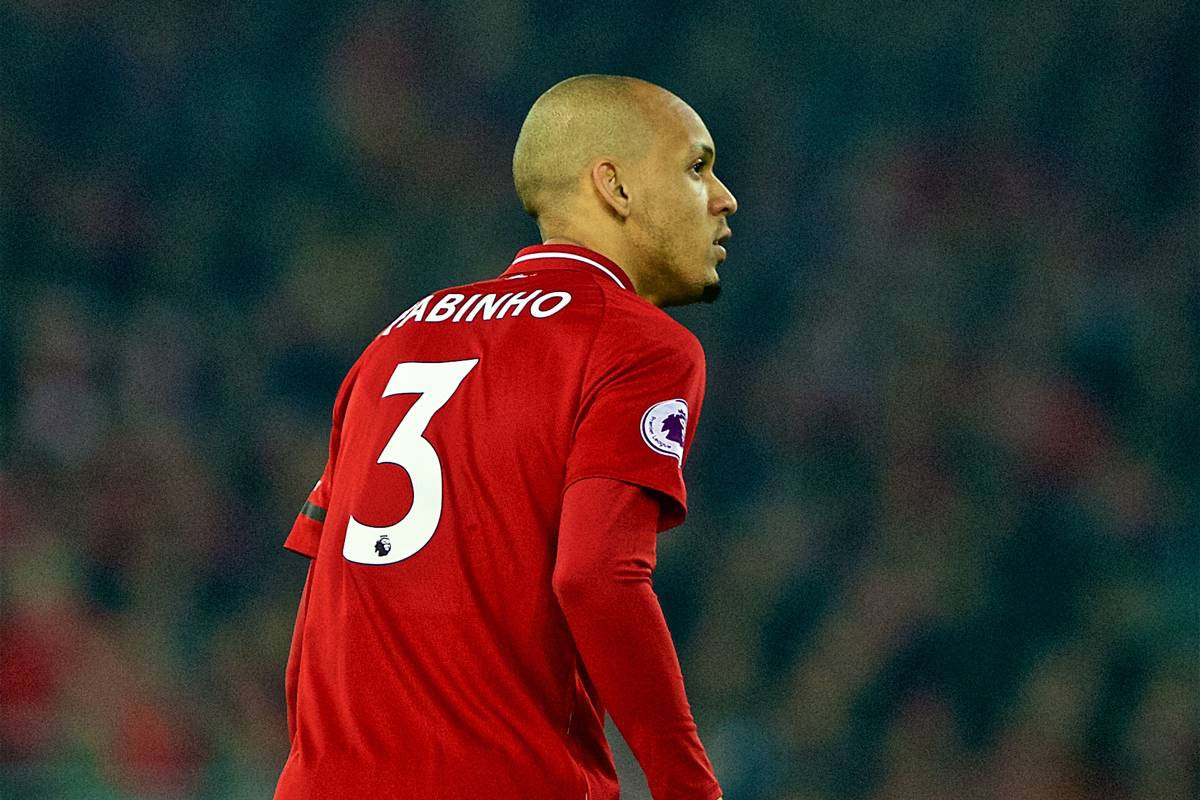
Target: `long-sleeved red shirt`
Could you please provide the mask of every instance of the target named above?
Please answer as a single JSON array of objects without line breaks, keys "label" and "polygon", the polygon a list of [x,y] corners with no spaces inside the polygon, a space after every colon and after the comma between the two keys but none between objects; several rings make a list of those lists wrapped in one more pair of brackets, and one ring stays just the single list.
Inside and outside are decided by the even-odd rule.
[{"label": "long-sleeved red shirt", "polygon": [[635,748],[660,798],[717,794],[683,696],[676,657],[649,582],[655,532],[678,525],[686,516],[685,466],[701,412],[705,375],[703,348],[686,329],[639,296],[618,264],[585,248],[543,245],[524,249],[498,278],[437,291],[409,308],[368,345],[343,382],[334,404],[328,461],[284,545],[313,559],[287,666],[291,749],[277,786],[277,800],[356,796],[394,800],[608,800],[618,794],[615,768],[604,732],[606,706]]},{"label": "long-sleeved red shirt", "polygon": [[610,479],[594,478],[574,482],[565,492],[553,586],[583,662],[598,695],[642,767],[655,800],[713,800],[722,794],[699,737],[686,696],[679,661],[650,578],[656,563],[656,544],[659,503],[645,489]]}]

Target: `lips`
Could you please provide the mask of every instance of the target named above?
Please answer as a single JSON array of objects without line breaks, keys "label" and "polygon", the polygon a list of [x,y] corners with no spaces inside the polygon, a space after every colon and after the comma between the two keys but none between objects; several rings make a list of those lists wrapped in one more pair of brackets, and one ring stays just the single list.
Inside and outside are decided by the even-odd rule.
[{"label": "lips", "polygon": [[727,253],[723,243],[727,241],[732,235],[731,230],[726,226],[719,235],[713,242],[714,247],[719,251],[720,256],[719,260],[723,261],[726,257]]}]

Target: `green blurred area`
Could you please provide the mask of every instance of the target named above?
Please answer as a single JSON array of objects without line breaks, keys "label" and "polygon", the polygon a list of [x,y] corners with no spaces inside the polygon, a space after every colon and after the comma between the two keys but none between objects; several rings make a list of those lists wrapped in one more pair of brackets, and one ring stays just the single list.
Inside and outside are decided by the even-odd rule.
[{"label": "green blurred area", "polygon": [[[656,586],[680,651],[692,706],[729,800],[1028,798],[1170,800],[1200,795],[1200,405],[1199,13],[1196,4],[811,4],[631,3],[616,9],[553,3],[122,3],[20,0],[0,6],[0,796],[27,798],[245,798],[269,795],[287,749],[282,674],[305,563],[279,545],[323,463],[333,392],[362,346],[401,310],[434,288],[495,275],[537,234],[511,191],[510,153],[525,110],[553,82],[582,71],[634,74],[673,89],[704,116],[718,146],[717,172],[740,200],[719,305],[674,311],[708,350],[709,392],[688,471],[692,517],[662,540]],[[645,797],[625,756],[630,798]]]}]

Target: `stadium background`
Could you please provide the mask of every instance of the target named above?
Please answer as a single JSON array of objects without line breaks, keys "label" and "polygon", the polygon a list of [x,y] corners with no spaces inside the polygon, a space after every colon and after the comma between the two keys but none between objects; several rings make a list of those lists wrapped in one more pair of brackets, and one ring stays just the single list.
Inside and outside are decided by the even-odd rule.
[{"label": "stadium background", "polygon": [[[332,394],[359,349],[400,310],[435,287],[497,274],[535,234],[510,189],[510,152],[523,114],[538,93],[566,75],[590,71],[636,74],[674,89],[704,115],[719,148],[718,171],[740,200],[720,304],[676,313],[706,344],[711,383],[690,471],[692,519],[662,540],[656,585],[679,647],[694,710],[730,800],[1025,798],[1180,800],[1197,795],[1200,307],[1197,242],[1198,6],[1175,0],[1146,3],[622,3],[619,11],[553,3],[17,2],[0,3],[0,474],[0,796],[15,798],[254,798],[268,796],[286,749],[282,671],[305,563],[279,545],[322,464]],[[627,754],[620,756],[630,798],[646,797]]]}]

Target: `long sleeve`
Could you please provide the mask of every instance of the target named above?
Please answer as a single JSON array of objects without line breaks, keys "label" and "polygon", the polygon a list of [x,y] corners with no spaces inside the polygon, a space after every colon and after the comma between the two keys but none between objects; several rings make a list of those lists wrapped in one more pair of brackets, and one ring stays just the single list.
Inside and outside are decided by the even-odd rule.
[{"label": "long sleeve", "polygon": [[303,646],[304,630],[307,614],[314,564],[310,562],[302,592],[294,628],[285,675],[285,691],[289,740],[294,740],[297,734],[297,725],[296,716],[300,663]]},{"label": "long sleeve", "polygon": [[564,496],[556,565],[553,580],[554,589],[584,663],[606,707],[642,767],[655,800],[716,800],[722,793],[702,745],[686,697],[679,661],[650,578],[655,565],[656,530],[661,507],[652,494],[637,486],[610,479],[590,478],[571,483]]}]

